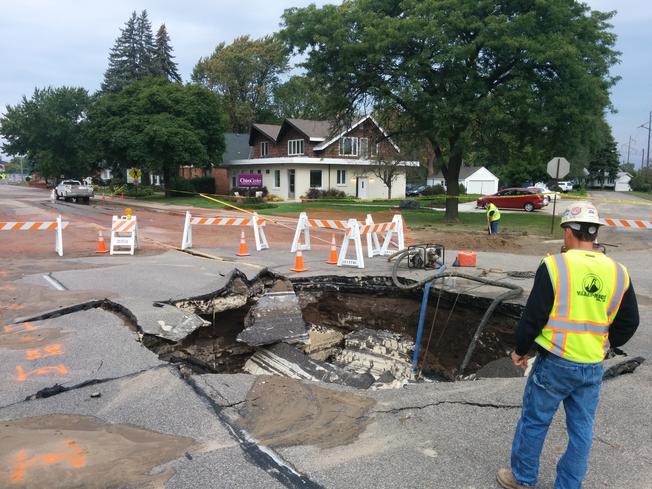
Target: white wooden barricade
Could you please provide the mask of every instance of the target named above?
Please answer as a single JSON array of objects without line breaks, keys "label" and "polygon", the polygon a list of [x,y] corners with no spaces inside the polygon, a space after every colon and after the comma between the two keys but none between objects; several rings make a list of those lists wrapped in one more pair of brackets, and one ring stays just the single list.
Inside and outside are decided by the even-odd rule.
[{"label": "white wooden barricade", "polygon": [[69,222],[63,221],[60,215],[53,221],[34,221],[12,222],[8,221],[4,222],[0,221],[0,231],[38,231],[55,230],[55,251],[59,256],[63,256],[63,239],[62,230],[68,226]]},{"label": "white wooden barricade", "polygon": [[[361,230],[361,234],[366,236],[368,257],[378,256],[376,255],[385,256],[391,255],[399,251],[405,249],[404,240],[403,222],[401,214],[395,214],[391,222],[385,223],[374,224],[371,215],[367,215],[365,223]],[[385,233],[382,246],[381,247],[377,233]],[[392,241],[393,235],[397,235],[395,241]],[[389,247],[394,244],[394,248]]]},{"label": "white wooden barricade", "polygon": [[[360,229],[361,227],[359,222],[355,219],[348,219],[347,226],[343,241],[338,257],[337,265],[340,266],[346,265],[347,266],[354,266],[360,268],[364,268],[364,260],[361,239]],[[356,257],[352,259],[346,258],[349,244],[352,240]]]},{"label": "white wooden barricade", "polygon": [[136,216],[113,216],[112,223],[110,249],[110,255],[121,254],[125,254],[134,255],[134,251],[138,246],[138,228]]},{"label": "white wooden barricade", "polygon": [[192,216],[187,210],[185,219],[181,247],[184,250],[192,247],[192,225],[199,225],[226,226],[250,226],[253,228],[256,247],[257,252],[265,249],[269,249],[269,245],[264,230],[266,224],[266,220],[259,217],[257,213],[253,213],[253,218],[225,217],[216,216],[212,217]]},{"label": "white wooden barricade", "polygon": [[[295,253],[297,249],[306,250],[311,250],[310,232],[310,228],[318,228],[331,229],[343,231],[347,229],[348,221],[334,220],[309,219],[305,212],[301,212],[300,214],[290,252]],[[300,243],[300,238],[303,233],[303,243]]]}]

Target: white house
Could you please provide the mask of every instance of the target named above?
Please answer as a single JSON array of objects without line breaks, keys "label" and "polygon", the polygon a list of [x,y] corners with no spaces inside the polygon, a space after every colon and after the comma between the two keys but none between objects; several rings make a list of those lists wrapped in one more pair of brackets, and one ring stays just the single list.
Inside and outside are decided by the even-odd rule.
[{"label": "white house", "polygon": [[391,184],[391,198],[401,198],[405,196],[405,167],[419,165],[418,161],[400,161],[400,149],[370,115],[366,116],[350,127],[336,131],[332,122],[297,119],[285,119],[281,125],[253,124],[250,133],[249,142],[251,149],[249,158],[243,159],[225,160],[222,166],[227,168],[231,188],[237,187],[240,175],[261,175],[263,184],[272,195],[291,200],[300,198],[312,188],[341,190],[348,195],[365,199],[388,198],[388,187],[372,170],[379,165],[397,166],[397,176]]},{"label": "white house", "polygon": [[[499,179],[492,173],[484,167],[473,167],[461,166],[458,183],[465,186],[467,193],[472,194],[479,194],[486,195],[496,193],[498,190]],[[433,186],[438,185],[446,186],[445,180],[443,175],[440,170],[434,177],[427,179],[427,185]]]},{"label": "white house", "polygon": [[627,172],[619,171],[615,180],[614,181],[614,190],[621,192],[628,192],[632,190],[629,182],[631,181],[632,175]]}]

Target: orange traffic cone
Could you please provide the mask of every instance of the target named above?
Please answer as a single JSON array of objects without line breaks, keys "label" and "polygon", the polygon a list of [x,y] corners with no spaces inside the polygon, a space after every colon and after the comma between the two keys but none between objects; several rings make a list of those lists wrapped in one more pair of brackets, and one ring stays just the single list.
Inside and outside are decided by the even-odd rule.
[{"label": "orange traffic cone", "polygon": [[98,243],[96,251],[96,253],[108,253],[109,251],[106,246],[102,233],[102,231],[98,231]]},{"label": "orange traffic cone", "polygon": [[296,253],[295,262],[294,268],[291,268],[291,271],[298,272],[304,272],[309,270],[305,267],[302,254],[302,250],[301,249],[297,249]]},{"label": "orange traffic cone", "polygon": [[245,238],[245,232],[241,231],[240,243],[239,248],[239,252],[235,254],[237,255],[235,256],[250,256],[250,254],[247,249],[247,246]]},{"label": "orange traffic cone", "polygon": [[337,265],[338,261],[337,251],[337,247],[336,240],[334,232],[332,235],[331,245],[328,262],[327,260],[326,264],[332,264]]}]

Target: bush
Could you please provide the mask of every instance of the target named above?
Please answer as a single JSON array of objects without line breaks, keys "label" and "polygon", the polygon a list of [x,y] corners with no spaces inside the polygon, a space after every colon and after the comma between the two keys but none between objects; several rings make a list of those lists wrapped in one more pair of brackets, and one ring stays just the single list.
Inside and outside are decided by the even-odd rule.
[{"label": "bush", "polygon": [[468,192],[463,184],[459,184],[459,190],[458,188],[459,195],[464,195]]},{"label": "bush", "polygon": [[234,187],[230,193],[234,196],[236,191],[241,196],[255,195],[256,192],[262,191],[262,196],[265,197],[269,194],[267,187],[264,186],[260,188],[251,187],[253,188],[245,187]]},{"label": "bush", "polygon": [[404,209],[415,209],[420,208],[420,203],[416,200],[412,200],[409,199],[405,200],[401,200],[399,203],[399,208]]},{"label": "bush", "polygon": [[193,185],[190,180],[179,177],[173,179],[169,188],[169,190],[174,191],[179,191],[171,193],[178,195],[189,194],[193,194],[197,193]]},{"label": "bush", "polygon": [[428,186],[423,190],[421,194],[425,196],[440,195],[446,194],[445,193],[445,188],[440,184],[439,184],[432,186]]},{"label": "bush", "polygon": [[211,176],[204,176],[200,177],[191,178],[190,182],[195,191],[199,193],[210,194],[214,194],[216,189],[215,186],[215,179]]},{"label": "bush", "polygon": [[305,199],[326,199],[324,198],[333,199],[338,199],[347,197],[344,191],[330,188],[332,189],[323,190],[316,188],[310,188],[305,195]]}]

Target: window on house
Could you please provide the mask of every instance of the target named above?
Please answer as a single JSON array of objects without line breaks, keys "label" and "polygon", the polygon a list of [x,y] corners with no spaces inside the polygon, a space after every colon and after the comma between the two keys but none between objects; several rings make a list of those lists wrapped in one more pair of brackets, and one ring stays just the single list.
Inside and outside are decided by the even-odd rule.
[{"label": "window on house", "polygon": [[268,156],[269,152],[269,142],[261,142],[260,145],[260,151],[261,157],[263,157]]},{"label": "window on house", "polygon": [[268,169],[266,169],[265,172],[266,174],[270,174],[270,170]]},{"label": "window on house", "polygon": [[344,137],[340,139],[340,156],[358,156],[358,138],[352,137]]},{"label": "window on house", "polygon": [[235,188],[237,186],[236,177],[234,174],[231,178],[232,178],[232,188]]},{"label": "window on house", "polygon": [[281,176],[281,171],[279,170],[274,170],[274,187],[276,188],[280,188],[281,184],[280,182]]},{"label": "window on house", "polygon": [[380,143],[376,143],[371,145],[371,156],[376,156],[378,155],[379,147]]},{"label": "window on house", "polygon": [[359,142],[360,146],[360,157],[363,159],[367,159],[369,156],[369,139],[367,138],[360,138]]},{"label": "window on house", "polygon": [[310,173],[310,187],[313,188],[321,188],[322,186],[322,171],[320,170],[311,170]]},{"label": "window on house", "polygon": [[337,180],[336,180],[338,185],[345,185],[346,183],[346,170],[337,170]]},{"label": "window on house", "polygon": [[298,140],[289,140],[288,143],[288,154],[289,156],[296,155],[303,155],[304,153],[304,140],[300,139]]}]

